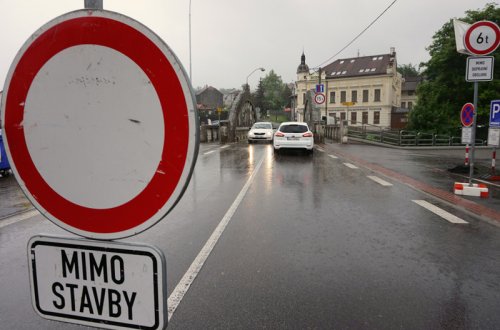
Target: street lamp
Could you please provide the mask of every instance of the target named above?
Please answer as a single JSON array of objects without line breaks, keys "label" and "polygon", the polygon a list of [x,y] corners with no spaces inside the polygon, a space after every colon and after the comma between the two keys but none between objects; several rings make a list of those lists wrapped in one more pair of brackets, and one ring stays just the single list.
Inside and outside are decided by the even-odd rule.
[{"label": "street lamp", "polygon": [[192,84],[192,67],[191,48],[191,0],[189,2],[189,77]]},{"label": "street lamp", "polygon": [[248,79],[253,73],[259,70],[263,72],[264,70],[265,72],[265,69],[261,67],[257,68],[250,73],[246,78],[246,85],[249,89]]}]

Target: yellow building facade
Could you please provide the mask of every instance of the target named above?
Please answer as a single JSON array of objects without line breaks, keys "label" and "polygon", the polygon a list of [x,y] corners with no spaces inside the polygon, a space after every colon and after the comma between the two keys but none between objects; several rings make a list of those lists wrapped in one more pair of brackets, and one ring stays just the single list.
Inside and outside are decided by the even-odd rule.
[{"label": "yellow building facade", "polygon": [[307,91],[316,91],[316,85],[322,83],[326,101],[322,104],[314,105],[320,109],[322,119],[329,124],[337,123],[341,120],[347,121],[350,126],[372,125],[383,128],[391,128],[391,113],[401,105],[401,97],[402,81],[401,76],[397,71],[396,52],[391,48],[391,52],[387,54],[340,59],[317,70],[310,71],[305,62],[305,57],[302,53],[301,63],[297,70],[297,78],[295,86],[295,118],[300,121],[303,117]]}]

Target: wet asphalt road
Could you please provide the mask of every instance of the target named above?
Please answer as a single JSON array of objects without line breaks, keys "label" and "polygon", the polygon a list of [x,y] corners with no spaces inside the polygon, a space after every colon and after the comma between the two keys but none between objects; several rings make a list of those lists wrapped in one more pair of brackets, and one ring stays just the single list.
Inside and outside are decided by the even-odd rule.
[{"label": "wet asphalt road", "polygon": [[[270,146],[237,144],[222,149],[217,145],[202,145],[194,175],[184,197],[173,211],[155,227],[125,241],[148,243],[156,246],[166,254],[168,294],[172,292],[248,180],[255,174],[246,193],[201,271],[170,320],[169,329],[253,329],[257,328],[288,329],[360,328],[369,329],[494,329],[500,324],[500,229],[452,207],[448,204],[385,177],[380,177],[394,185],[385,187],[366,177],[375,173],[364,167],[350,168],[342,157],[336,158],[335,150],[330,154],[316,150],[314,156],[290,153],[275,157]],[[38,215],[0,228],[0,296],[10,299],[0,299],[0,329],[76,329],[81,327],[41,319],[31,308],[26,251],[26,243],[31,236],[42,233],[63,236],[72,236]],[[392,160],[384,165],[395,170],[415,171],[412,175],[446,186],[445,177],[427,153],[414,155],[353,145],[337,146],[340,151],[364,156],[372,162],[381,164],[392,154]],[[413,200],[425,200],[467,221],[466,225],[452,224],[417,204]],[[414,161],[419,166],[435,174],[431,178],[407,165]],[[491,198],[481,203],[497,210],[497,199]],[[15,201],[23,200],[19,197],[10,197]]]}]

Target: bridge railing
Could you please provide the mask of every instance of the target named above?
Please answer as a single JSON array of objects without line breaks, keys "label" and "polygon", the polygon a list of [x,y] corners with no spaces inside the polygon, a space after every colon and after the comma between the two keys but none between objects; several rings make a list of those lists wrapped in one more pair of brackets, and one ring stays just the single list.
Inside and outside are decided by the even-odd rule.
[{"label": "bridge railing", "polygon": [[[350,137],[387,144],[392,145],[405,147],[406,146],[462,146],[461,137],[433,133],[431,132],[422,132],[403,130],[394,130],[386,129],[371,125],[365,124],[357,126],[348,126],[348,131],[347,135]],[[487,140],[480,139],[476,139],[475,144],[479,146],[487,145]]]},{"label": "bridge railing", "polygon": [[[200,125],[200,143],[213,142],[219,142],[223,144],[228,142],[228,132],[229,128],[227,126],[211,125]],[[247,141],[247,135],[250,127],[235,127],[235,133],[234,142],[240,142]]]}]

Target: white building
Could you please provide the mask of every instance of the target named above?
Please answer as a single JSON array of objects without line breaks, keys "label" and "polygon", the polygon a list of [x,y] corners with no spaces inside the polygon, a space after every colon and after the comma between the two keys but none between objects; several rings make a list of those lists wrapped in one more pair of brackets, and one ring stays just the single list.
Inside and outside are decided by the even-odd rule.
[{"label": "white building", "polygon": [[324,86],[324,91],[326,99],[325,103],[320,106],[322,119],[326,117],[328,123],[333,123],[339,120],[348,120],[348,124],[357,126],[365,124],[386,128],[391,128],[391,113],[401,105],[401,87],[402,81],[401,76],[397,71],[396,52],[392,47],[391,52],[386,54],[340,59],[329,64],[314,72],[310,72],[309,68],[305,62],[305,55],[302,53],[301,62],[297,70],[296,93],[296,107],[295,111],[297,120],[302,120],[303,116],[307,91],[315,89],[321,78],[321,82]]}]

